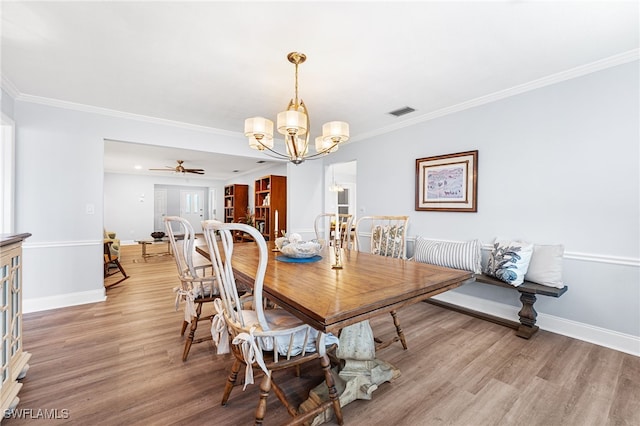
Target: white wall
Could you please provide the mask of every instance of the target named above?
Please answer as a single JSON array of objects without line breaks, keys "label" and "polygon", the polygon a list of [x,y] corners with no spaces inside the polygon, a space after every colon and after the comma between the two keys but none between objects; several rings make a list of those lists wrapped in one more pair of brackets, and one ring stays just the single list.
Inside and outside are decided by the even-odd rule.
[{"label": "white wall", "polygon": [[109,173],[104,173],[104,226],[109,230],[115,232],[123,244],[131,243],[137,240],[150,238],[150,233],[154,231],[154,193],[155,185],[171,185],[189,188],[204,188],[206,198],[210,188],[216,191],[217,198],[223,196],[223,185],[221,181],[214,180],[192,179],[188,177],[162,177]]},{"label": "white wall", "polygon": [[287,175],[287,162],[281,165],[268,167],[255,172],[246,173],[226,182],[212,179],[196,179],[188,177],[172,177],[144,176],[129,174],[104,173],[104,224],[108,230],[116,232],[123,244],[133,244],[135,240],[148,238],[153,230],[154,218],[154,190],[157,185],[165,185],[178,186],[186,188],[204,188],[207,193],[210,188],[216,192],[216,203],[215,208],[218,213],[218,219],[223,220],[222,216],[224,201],[224,186],[228,184],[249,184],[249,205],[254,208],[253,192],[255,180],[266,175]]},{"label": "white wall", "polygon": [[[135,120],[113,115],[103,115],[18,100],[13,103],[13,115],[16,125],[16,232],[28,232],[33,234],[24,244],[24,312],[103,300],[105,296],[102,273],[102,238],[104,202],[103,173],[104,139],[124,140],[153,145],[183,147],[187,149],[250,156],[255,155],[242,136],[235,137],[192,126],[180,126],[155,120]],[[93,207],[94,214],[87,214],[87,206]],[[150,201],[144,206],[152,206]]]},{"label": "white wall", "polygon": [[[564,277],[569,286],[568,292],[558,300],[539,296],[536,306],[541,324],[559,319],[558,328],[580,323],[597,335],[605,329],[619,334],[640,355],[640,214],[638,61],[602,71],[440,118],[344,147],[332,157],[335,162],[358,158],[358,214],[410,214],[409,235],[452,240],[480,239],[487,246],[497,236],[523,239],[539,244],[561,243],[565,245]],[[415,160],[419,158],[479,149],[478,213],[415,212]],[[478,284],[466,285],[452,293],[452,298],[481,305],[494,302],[514,306],[519,304],[516,292]]]}]

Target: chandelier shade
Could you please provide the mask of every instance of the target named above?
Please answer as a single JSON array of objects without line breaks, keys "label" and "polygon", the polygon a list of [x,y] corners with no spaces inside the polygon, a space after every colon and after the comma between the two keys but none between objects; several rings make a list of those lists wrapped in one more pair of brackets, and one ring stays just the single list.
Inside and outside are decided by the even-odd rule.
[{"label": "chandelier shade", "polygon": [[307,130],[307,115],[303,112],[287,110],[277,114],[277,126],[278,132],[286,136],[292,134],[302,136],[306,134]]},{"label": "chandelier shade", "polygon": [[347,122],[335,121],[325,123],[322,127],[322,135],[315,138],[316,154],[309,154],[310,119],[307,109],[303,101],[298,96],[298,66],[306,60],[306,54],[296,52],[292,52],[287,55],[288,60],[295,65],[295,96],[289,103],[287,109],[277,114],[276,125],[277,132],[285,136],[286,155],[274,149],[273,131],[274,125],[272,121],[263,117],[253,117],[245,120],[244,134],[248,138],[250,147],[264,152],[272,157],[287,159],[295,164],[299,164],[308,159],[313,159],[336,151],[341,143],[348,141],[349,137],[349,126]]}]

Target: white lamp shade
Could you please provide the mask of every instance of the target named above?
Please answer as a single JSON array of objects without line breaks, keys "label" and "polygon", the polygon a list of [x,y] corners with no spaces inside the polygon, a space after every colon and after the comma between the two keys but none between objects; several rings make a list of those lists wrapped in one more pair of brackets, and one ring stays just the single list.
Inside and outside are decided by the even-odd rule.
[{"label": "white lamp shade", "polygon": [[335,141],[337,139],[338,142],[346,142],[349,138],[349,127],[348,123],[339,121],[328,122],[322,125],[322,136],[324,140],[331,139]]},{"label": "white lamp shade", "polygon": [[249,137],[253,137],[257,135],[262,135],[266,138],[273,139],[273,131],[274,125],[272,121],[262,117],[253,117],[245,120],[245,125],[244,130],[245,136]]},{"label": "white lamp shade", "polygon": [[307,133],[307,116],[303,112],[292,110],[288,110],[278,113],[277,118],[277,131],[283,135],[294,134],[301,136]]},{"label": "white lamp shade", "polygon": [[262,151],[266,147],[272,149],[273,149],[274,144],[273,139],[274,138],[265,136],[259,142],[257,138],[254,136],[249,136],[249,144],[250,148]]}]

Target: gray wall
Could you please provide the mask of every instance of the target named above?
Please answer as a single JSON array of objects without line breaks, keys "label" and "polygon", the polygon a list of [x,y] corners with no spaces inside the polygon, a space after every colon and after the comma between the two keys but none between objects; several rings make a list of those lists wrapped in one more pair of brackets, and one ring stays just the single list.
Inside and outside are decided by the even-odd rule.
[{"label": "gray wall", "polygon": [[[410,214],[409,234],[459,241],[478,237],[487,247],[496,236],[525,239],[538,244],[562,243],[566,246],[565,279],[571,289],[559,300],[538,299],[537,307],[541,327],[640,354],[640,250],[638,246],[640,209],[638,119],[638,65],[636,61],[432,120],[347,145],[322,161],[326,164],[357,160],[357,214]],[[100,259],[104,184],[102,164],[104,138],[170,146],[178,143],[184,148],[251,156],[243,138],[197,129],[70,110],[17,100],[13,104],[13,112],[4,110],[12,105],[3,100],[2,109],[16,121],[17,158],[16,231],[33,233],[24,248],[25,311],[104,300]],[[478,213],[415,212],[415,158],[479,149]],[[323,208],[323,166],[310,161],[299,166],[285,165],[289,180],[288,203],[290,231],[309,231],[314,215]],[[443,295],[456,302],[514,317],[518,304],[516,292],[473,284]],[[86,215],[86,204],[95,204],[96,215]],[[245,177],[252,184],[254,176]]]},{"label": "gray wall", "polygon": [[[331,160],[337,162],[358,158],[357,186],[359,214],[410,214],[409,235],[458,241],[479,238],[487,248],[496,237],[519,238],[538,244],[565,244],[564,277],[570,288],[560,300],[540,297],[536,305],[541,321],[566,334],[576,333],[571,322],[583,323],[596,336],[603,329],[624,333],[623,339],[640,354],[640,282],[639,257],[640,215],[638,62],[634,62],[560,83],[372,138],[363,143],[350,144],[332,156]],[[415,160],[422,157],[466,151],[479,149],[478,213],[419,212],[414,210],[415,190]],[[472,303],[484,310],[519,305],[516,292],[473,283],[442,296],[446,299]]]}]

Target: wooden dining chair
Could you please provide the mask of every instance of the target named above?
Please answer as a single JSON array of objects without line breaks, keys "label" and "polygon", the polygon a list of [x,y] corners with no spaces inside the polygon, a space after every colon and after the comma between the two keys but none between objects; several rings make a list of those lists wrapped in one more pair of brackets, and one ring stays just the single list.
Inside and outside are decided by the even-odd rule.
[{"label": "wooden dining chair", "polygon": [[[401,259],[406,259],[406,238],[409,216],[386,216],[366,216],[359,218],[356,224],[355,230],[356,250],[363,251],[382,256],[391,257]],[[397,333],[396,337],[386,342],[376,338],[376,349],[381,349],[388,346],[394,342],[399,341],[406,351],[407,345],[405,337],[401,327],[397,313],[394,309],[391,314]]]},{"label": "wooden dining chair", "polygon": [[[203,305],[213,302],[218,293],[215,283],[215,278],[212,274],[211,264],[207,262],[195,262],[194,258],[196,237],[191,224],[185,218],[174,216],[168,216],[164,218],[166,231],[176,264],[181,285],[175,289],[176,293],[176,310],[180,303],[184,302],[184,318],[181,329],[181,337],[185,334],[186,329],[190,325],[183,352],[182,360],[186,362],[192,343],[198,343],[213,339],[208,329],[203,337],[196,339],[195,335],[199,322],[206,319],[210,320],[213,316],[213,306],[211,306],[211,314],[203,318],[202,316]],[[209,269],[209,276],[205,273]]]},{"label": "wooden dining chair", "polygon": [[[336,213],[321,213],[314,219],[314,229],[317,240],[322,240],[330,245],[334,245],[335,235],[335,225]],[[353,215],[349,214],[337,214],[340,225],[341,248],[349,248],[351,241],[352,225]]]},{"label": "wooden dining chair", "polygon": [[[263,301],[263,284],[268,258],[268,252],[264,237],[252,226],[236,223],[222,223],[218,221],[204,221],[203,230],[219,287],[220,298],[215,303],[218,312],[214,318],[212,329],[217,330],[218,353],[224,352],[219,349],[226,341],[230,342],[230,349],[235,358],[222,397],[222,406],[227,404],[241,367],[245,366],[244,387],[253,382],[253,370],[258,369],[264,373],[260,386],[259,400],[255,413],[255,424],[263,424],[266,412],[268,396],[271,388],[293,418],[294,424],[300,424],[333,407],[337,422],[342,425],[343,419],[339,401],[333,378],[330,371],[330,360],[326,351],[336,348],[337,339],[333,336],[319,332],[282,308],[265,309]],[[319,359],[328,389],[329,400],[313,410],[301,412],[287,400],[284,390],[273,379],[273,372],[295,367]],[[238,230],[250,235],[254,241],[240,244],[256,244],[258,249],[258,266],[256,271],[251,304],[241,300],[234,276],[233,263],[234,234]]]}]

